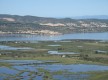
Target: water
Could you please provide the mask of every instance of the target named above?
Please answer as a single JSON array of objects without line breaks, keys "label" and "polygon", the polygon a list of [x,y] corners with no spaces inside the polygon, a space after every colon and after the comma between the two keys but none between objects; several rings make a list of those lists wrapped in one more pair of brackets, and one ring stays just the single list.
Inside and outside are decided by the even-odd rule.
[{"label": "water", "polygon": [[7,67],[0,67],[0,75],[1,73],[6,74],[12,74],[13,75],[17,73],[19,71],[12,69],[11,69]]},{"label": "water", "polygon": [[[45,69],[43,70],[47,70],[51,73],[56,71],[66,71],[78,73],[80,72],[97,71],[106,71],[108,70],[108,66],[98,65],[79,64],[72,64],[68,65],[58,64],[47,64],[46,65],[47,61],[28,60],[0,60],[0,62],[5,62],[13,64],[13,66],[9,67],[1,66],[0,69],[0,80],[10,79],[11,80],[18,80],[15,78],[18,78],[20,80],[30,80],[30,78],[32,78],[31,80],[44,80],[43,77],[43,75],[36,75],[35,71],[36,72],[40,73],[39,74],[41,73],[37,70],[40,68]],[[105,41],[103,40],[108,40],[108,32],[103,32],[105,33],[82,33],[70,34],[58,35],[54,35],[48,36],[50,35],[38,35],[22,34],[0,34],[0,41],[34,41],[33,43],[38,43],[36,42],[35,41],[42,41],[53,40],[57,41],[55,40],[72,39],[90,39],[101,40]],[[64,74],[57,75],[53,75],[54,80],[55,79],[62,80],[60,79],[65,80],[78,80],[82,79],[83,80],[88,80],[86,79],[90,76],[87,74],[78,74],[80,75],[73,74],[69,74],[65,75],[64,76],[65,72],[62,73]],[[25,49],[29,49],[27,48],[20,48],[12,47],[8,46],[0,45],[0,49],[3,50],[3,49],[8,50],[14,50]],[[54,53],[59,54],[57,53],[62,54],[66,54],[66,52],[64,53],[65,52],[60,53],[62,52],[53,51],[49,51],[49,53],[54,54]],[[55,44],[53,45],[47,45],[50,46],[61,46],[56,44]],[[84,47],[79,45],[78,47]],[[67,54],[69,53],[71,52],[67,52]],[[64,41],[67,42],[69,41]],[[72,52],[71,54],[73,54]]]},{"label": "water", "polygon": [[40,41],[55,40],[71,39],[88,39],[103,40],[108,40],[108,32],[104,32],[102,33],[77,33],[71,34],[57,35],[38,35],[24,34],[0,34],[0,41],[36,41],[34,40]]},{"label": "water", "polygon": [[64,52],[52,51],[48,51],[49,54],[78,54],[80,53],[70,52]]},{"label": "water", "polygon": [[[57,71],[64,71],[65,70],[71,72],[80,72],[95,71],[101,71],[108,70],[108,66],[100,65],[85,64],[71,64],[67,65],[59,64],[42,64],[49,61],[45,61],[33,60],[0,60],[0,62],[7,62],[15,65],[13,67],[19,70],[22,70],[27,69],[31,71],[34,71],[39,68],[44,68],[42,69],[48,70],[52,72]],[[25,65],[16,65],[18,64],[22,64],[20,63],[25,63]],[[36,64],[36,65],[33,63],[39,63],[41,64]],[[0,70],[1,72],[1,69],[4,67],[1,67]]]},{"label": "water", "polygon": [[108,51],[99,50],[95,50],[95,52],[100,53],[107,53]]},{"label": "water", "polygon": [[[45,70],[48,71],[49,74],[51,74],[52,78],[55,80],[55,79],[60,80],[88,80],[89,76],[89,74],[83,73],[78,73],[81,72],[96,71],[104,71],[108,70],[108,66],[99,65],[83,64],[71,64],[67,65],[59,64],[36,64],[28,65],[29,63],[34,63],[34,62],[38,63],[42,63],[42,61],[34,60],[0,60],[0,62],[7,62],[13,64],[15,65],[13,65],[10,67],[1,66],[0,69],[0,80],[6,80],[4,79],[14,80],[18,80],[16,79],[21,80],[44,80],[44,75],[46,75],[46,72],[44,72]],[[62,73],[60,74],[54,74],[52,73],[56,72],[58,71],[62,71]],[[20,63],[24,63],[26,64],[27,62],[27,65],[18,65],[16,65]],[[73,74],[69,73],[71,72],[76,72]],[[40,71],[39,70],[39,69],[44,69]],[[49,80],[51,79],[47,79],[45,80]],[[47,62],[46,60],[45,62]],[[16,64],[14,64],[15,62]]]},{"label": "water", "polygon": [[62,46],[57,44],[56,44],[54,45],[47,45],[50,46],[55,47],[58,46]]},{"label": "water", "polygon": [[52,71],[59,71],[60,70],[61,71],[66,70],[72,72],[82,72],[95,71],[101,71],[108,70],[108,66],[94,65],[80,64],[74,64],[66,65],[58,64],[60,65],[56,64],[52,64],[54,65],[44,65],[39,67],[43,67],[45,69]]},{"label": "water", "polygon": [[64,74],[66,75],[54,75],[53,77],[58,80],[88,80],[86,79],[90,76],[86,74],[77,74],[79,75],[73,74],[74,75],[66,74],[68,75]]},{"label": "water", "polygon": [[8,46],[0,45],[0,50],[30,50],[34,48],[24,47],[14,47]]}]

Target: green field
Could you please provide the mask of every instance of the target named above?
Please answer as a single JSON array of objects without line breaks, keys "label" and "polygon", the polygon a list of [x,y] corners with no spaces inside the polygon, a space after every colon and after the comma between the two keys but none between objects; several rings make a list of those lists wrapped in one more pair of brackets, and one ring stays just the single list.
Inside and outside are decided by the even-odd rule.
[{"label": "green field", "polygon": [[[19,41],[1,41],[0,44],[1,45],[9,46],[17,48],[24,47],[28,47],[33,49],[24,50],[22,49],[12,50],[0,50],[0,59],[7,60],[34,60],[51,61],[57,61],[53,63],[60,64],[93,64],[104,65],[108,65],[108,41],[89,40],[88,40],[65,40],[61,41],[42,41],[34,42],[36,43],[25,41],[27,42]],[[108,71],[90,71],[92,72],[75,73],[71,72],[67,72],[70,76],[72,74],[77,75],[84,74],[88,74],[91,76],[87,79],[90,80],[107,80],[108,78]],[[58,74],[59,75],[64,75],[66,72],[60,71],[54,72],[52,73],[46,70],[40,68],[39,71],[39,73],[43,72],[45,73],[44,80],[47,80],[47,77],[51,79],[52,80],[52,75]],[[50,54],[49,54],[48,51],[57,51],[61,53],[74,52],[79,54]],[[8,63],[6,63],[0,62],[0,67],[4,66],[7,67],[11,68],[12,65]],[[14,76],[11,76],[15,78],[15,76],[19,75],[20,77],[20,74],[24,73],[24,71],[20,71],[19,74],[18,74]],[[33,72],[29,72],[29,76],[35,73]],[[64,55],[64,57],[62,56]],[[32,80],[32,77],[31,78]]]},{"label": "green field", "polygon": [[[14,47],[27,47],[32,48],[34,49],[24,50],[0,50],[0,59],[27,59],[31,60],[29,59],[45,60],[54,60],[58,61],[62,63],[68,64],[75,63],[98,63],[107,64],[108,62],[108,44],[107,40],[106,42],[97,41],[93,40],[69,40],[65,41],[40,41],[35,43],[29,42],[18,42],[12,41],[4,42],[6,41],[0,42],[0,45],[4,45]],[[62,57],[63,54],[49,54],[48,51],[52,51],[65,52],[74,52],[79,54],[64,54],[65,56],[66,57]],[[58,46],[49,46],[51,45],[60,45]],[[102,52],[98,52],[98,50],[100,51],[104,51]]]}]

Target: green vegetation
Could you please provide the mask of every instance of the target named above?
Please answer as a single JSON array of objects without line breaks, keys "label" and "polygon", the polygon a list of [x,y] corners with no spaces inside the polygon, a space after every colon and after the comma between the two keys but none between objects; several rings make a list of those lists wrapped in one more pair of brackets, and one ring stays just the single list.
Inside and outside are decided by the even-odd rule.
[{"label": "green vegetation", "polygon": [[12,65],[8,63],[4,62],[0,62],[0,67],[4,67],[3,66],[7,67],[11,67]]},{"label": "green vegetation", "polygon": [[107,80],[108,78],[108,71],[105,71],[101,72],[92,72],[88,74],[91,74],[91,78],[90,76],[89,80]]},{"label": "green vegetation", "polygon": [[[108,65],[108,41],[90,40],[65,40],[61,41],[39,41],[35,43],[28,41],[0,41],[0,45],[10,46],[13,47],[19,48],[28,47],[32,49],[26,49],[8,50],[0,50],[0,60],[34,60],[51,61],[55,61],[53,62],[45,62],[44,64],[88,64],[101,64]],[[47,18],[31,16],[25,16],[7,15],[0,15],[0,34],[4,33],[2,32],[10,32],[15,33],[21,31],[21,32],[25,31],[32,31],[39,30],[37,31],[46,30],[56,31],[64,34],[65,33],[87,32],[103,32],[108,31],[108,20],[91,19],[77,20],[67,18],[63,19]],[[57,71],[51,72],[42,68],[38,68],[37,71],[31,71],[28,69],[19,70],[13,67],[13,65],[9,63],[5,62],[0,62],[0,67],[6,67],[12,70],[15,70],[19,72],[14,75],[13,75],[5,73],[1,74],[0,72],[0,76],[4,76],[4,80],[19,80],[24,79],[25,76],[23,76],[25,73],[27,78],[27,75],[29,80],[33,80],[35,78],[40,77],[44,80],[56,80],[52,78],[55,75],[62,75],[65,77],[69,77],[69,75],[78,76],[78,78],[80,78],[80,74],[86,74],[90,76],[85,79],[90,80],[107,80],[108,78],[108,71],[100,71],[82,72],[78,73],[66,71],[66,70],[61,71]],[[62,53],[62,52],[66,53],[70,52],[71,53],[79,53],[77,54],[49,54],[48,51],[57,51]],[[59,23],[65,26],[63,26],[57,25],[59,26],[43,25],[40,24],[44,24],[48,24],[46,23],[50,23],[53,25]],[[50,46],[52,45],[60,45],[58,46]],[[14,21],[9,21],[10,19]],[[36,66],[37,64],[33,65]]]},{"label": "green vegetation", "polygon": [[[0,50],[0,59],[7,60],[34,60],[51,61],[56,61],[54,62],[46,62],[45,64],[64,64],[95,64],[108,65],[108,41],[103,42],[96,40],[65,40],[61,41],[39,41],[35,43],[25,41],[0,41],[0,45],[4,45],[14,47],[28,47],[33,49],[23,50],[24,49],[13,50]],[[12,64],[1,62],[0,63],[0,67],[2,67],[4,66],[14,70],[20,71],[18,73],[14,75],[6,74],[1,74],[1,76],[6,76],[8,77],[4,78],[5,80],[12,79],[21,80],[19,79],[24,79],[24,75],[23,77],[22,75],[27,73],[27,76],[29,76],[29,80],[31,80],[37,77],[38,76],[42,78],[44,79],[42,80],[56,80],[52,77],[55,75],[63,75],[64,77],[68,77],[69,75],[78,76],[79,79],[81,75],[81,74],[88,75],[90,76],[84,78],[84,79],[91,80],[107,80],[108,78],[108,71],[100,71],[82,72],[78,73],[66,71],[67,70],[61,71],[59,71],[51,72],[42,68],[38,68],[38,71],[29,71],[28,69],[22,70],[18,70],[12,67]],[[79,54],[49,54],[48,51],[68,52],[74,52]],[[60,45],[58,46],[49,46],[51,45]],[[100,52],[98,51],[99,49],[100,51]],[[65,55],[65,57],[62,56]]]},{"label": "green vegetation", "polygon": [[[18,41],[20,42],[10,41],[6,42],[4,41],[0,42],[0,45],[5,45],[15,47],[29,47],[34,49],[24,50],[0,50],[0,59],[22,59],[22,60],[24,59],[29,60],[27,59],[32,60],[30,59],[39,60],[52,60],[57,61],[61,63],[67,64],[78,63],[86,63],[91,64],[91,63],[95,64],[99,63],[100,64],[108,64],[108,42],[104,42],[92,40],[70,40],[66,42],[64,41],[55,41],[57,42],[51,41],[40,41],[36,43],[26,42],[20,41],[22,42]],[[65,57],[61,57],[64,56],[60,54],[56,55],[58,54],[53,54],[53,55],[48,53],[48,51],[52,51],[65,52],[74,52],[79,54],[65,54],[64,53]],[[98,50],[103,51],[105,51],[105,53],[101,52],[98,52]],[[51,45],[61,45],[59,46],[49,46]]]}]

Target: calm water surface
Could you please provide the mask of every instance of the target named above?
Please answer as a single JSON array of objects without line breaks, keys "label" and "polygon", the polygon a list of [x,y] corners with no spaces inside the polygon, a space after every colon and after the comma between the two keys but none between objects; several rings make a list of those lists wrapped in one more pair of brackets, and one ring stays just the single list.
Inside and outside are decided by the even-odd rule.
[{"label": "calm water surface", "polygon": [[32,50],[34,48],[24,47],[14,47],[2,45],[0,45],[0,50]]},{"label": "calm water surface", "polygon": [[[65,71],[61,73],[63,74],[53,74],[52,76],[54,79],[55,80],[55,79],[60,80],[88,80],[89,74],[78,73],[80,72],[95,71],[104,71],[108,70],[108,66],[101,65],[97,65],[83,64],[72,64],[68,65],[58,64],[34,64],[34,62],[37,63],[42,63],[42,61],[34,60],[0,60],[0,62],[7,62],[11,64],[15,64],[10,67],[6,67],[4,66],[0,67],[0,80],[6,80],[4,79],[14,80],[18,80],[16,79],[21,80],[44,80],[43,78],[45,74],[46,73],[41,71],[40,73],[39,69],[43,69],[49,71],[51,73],[58,71]],[[79,74],[71,74],[68,72],[74,72]],[[23,63],[27,63],[28,64],[26,65],[20,65]],[[27,65],[29,64],[30,62],[30,65]],[[37,71],[38,73],[38,74],[36,73]]]},{"label": "calm water surface", "polygon": [[[11,64],[15,64],[14,65],[13,67],[19,69],[20,70],[21,69],[22,70],[26,68],[27,70],[27,68],[31,70],[33,70],[37,68],[42,68],[46,70],[53,71],[51,72],[57,71],[61,71],[62,69],[62,71],[66,70],[72,72],[80,72],[95,71],[101,71],[108,70],[108,66],[100,65],[85,64],[72,64],[68,65],[58,64],[42,64],[48,61],[31,60],[0,60],[0,62],[7,62]],[[33,63],[38,63],[36,65]],[[23,64],[24,64],[25,62],[25,65],[20,65]]]},{"label": "calm water surface", "polygon": [[105,32],[101,33],[77,33],[71,34],[57,35],[37,35],[23,34],[0,34],[0,41],[26,41],[24,40],[28,41],[32,41],[35,40],[40,41],[55,40],[71,39],[88,39],[103,40],[108,40],[108,32]]}]

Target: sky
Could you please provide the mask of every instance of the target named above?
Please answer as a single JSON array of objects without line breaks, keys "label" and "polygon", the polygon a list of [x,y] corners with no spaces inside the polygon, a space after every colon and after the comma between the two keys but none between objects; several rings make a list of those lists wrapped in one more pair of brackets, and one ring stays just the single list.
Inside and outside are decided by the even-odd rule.
[{"label": "sky", "polygon": [[95,15],[108,15],[108,0],[0,0],[0,14],[4,14],[19,15],[23,15],[21,16],[28,15],[36,16],[45,17],[72,17],[81,16],[85,16],[90,15],[88,16]]}]

